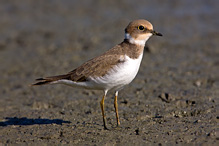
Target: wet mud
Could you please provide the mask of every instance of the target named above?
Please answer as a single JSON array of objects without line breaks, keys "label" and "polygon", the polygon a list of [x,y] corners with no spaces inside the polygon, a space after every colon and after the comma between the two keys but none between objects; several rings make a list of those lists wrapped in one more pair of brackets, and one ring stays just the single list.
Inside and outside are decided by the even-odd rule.
[{"label": "wet mud", "polygon": [[[44,1],[40,0],[34,1],[22,0],[18,1],[2,0],[0,4],[0,67],[1,76],[0,83],[0,144],[39,144],[56,145],[61,144],[84,145],[146,145],[174,145],[178,144],[211,145],[218,145],[219,135],[218,123],[219,117],[219,36],[219,16],[218,1],[207,1],[203,0],[197,1],[184,0],[178,1],[130,1],[80,1],[64,0]],[[105,101],[105,106],[108,130],[103,129],[102,117],[99,103],[103,94],[101,91],[91,91],[60,85],[33,87],[28,86],[38,77],[62,74],[70,71],[85,61],[102,53],[122,41],[124,36],[124,29],[130,21],[139,18],[147,19],[153,24],[155,30],[162,33],[164,37],[154,37],[149,40],[145,49],[143,60],[138,74],[134,81],[119,92],[118,103],[121,126],[117,128],[113,104],[113,92],[109,93]]]}]

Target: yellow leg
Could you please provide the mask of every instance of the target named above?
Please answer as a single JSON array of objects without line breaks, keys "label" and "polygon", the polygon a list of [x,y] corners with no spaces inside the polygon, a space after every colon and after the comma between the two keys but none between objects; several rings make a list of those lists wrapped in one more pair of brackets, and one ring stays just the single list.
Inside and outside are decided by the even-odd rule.
[{"label": "yellow leg", "polygon": [[100,103],[101,107],[103,120],[104,128],[105,129],[107,129],[106,124],[106,120],[104,110],[104,99],[106,95],[106,91],[105,94],[102,99]]},{"label": "yellow leg", "polygon": [[121,125],[120,124],[118,111],[118,107],[117,100],[118,92],[115,93],[114,104],[115,112],[116,112],[117,126]]}]

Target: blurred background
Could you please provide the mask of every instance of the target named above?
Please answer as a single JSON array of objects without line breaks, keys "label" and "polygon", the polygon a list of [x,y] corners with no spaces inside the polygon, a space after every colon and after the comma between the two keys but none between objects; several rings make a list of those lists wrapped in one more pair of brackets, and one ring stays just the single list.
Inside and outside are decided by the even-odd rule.
[{"label": "blurred background", "polygon": [[[4,121],[5,117],[28,117],[35,118],[40,116],[45,117],[66,119],[72,122],[71,116],[67,114],[65,118],[52,112],[68,111],[72,109],[75,102],[79,109],[74,109],[76,113],[80,113],[80,109],[86,113],[88,109],[91,109],[90,119],[97,116],[100,124],[102,123],[97,105],[100,99],[101,92],[79,90],[64,86],[48,86],[32,88],[27,85],[33,83],[35,78],[66,73],[83,63],[83,62],[103,53],[110,48],[124,40],[124,30],[130,21],[137,19],[146,19],[152,23],[156,31],[162,33],[164,37],[153,37],[148,41],[141,67],[138,75],[134,82],[121,92],[120,104],[127,102],[135,104],[137,100],[145,105],[155,104],[156,108],[148,109],[152,111],[149,115],[153,117],[157,112],[162,115],[170,113],[165,107],[160,99],[156,98],[164,93],[177,100],[183,100],[194,101],[203,114],[208,114],[207,110],[213,106],[212,117],[216,118],[214,115],[218,109],[219,83],[219,18],[219,1],[215,0],[201,0],[197,1],[185,0],[155,0],[151,1],[139,0],[112,0],[108,1],[96,0],[46,0],[21,0],[17,1],[11,0],[0,0],[0,71],[1,75],[0,82],[0,110],[1,120]],[[139,111],[140,105],[126,108],[126,105],[121,105],[121,113]],[[83,106],[79,106],[84,99],[88,103]],[[175,108],[186,108],[180,104],[173,107]],[[2,134],[7,131],[9,127],[4,127]],[[113,104],[108,102],[110,111]],[[4,144],[6,138],[2,136]],[[14,138],[11,143],[16,142]],[[98,112],[98,116],[93,114]],[[198,142],[203,143],[203,139]],[[214,136],[211,140],[214,142]]]}]

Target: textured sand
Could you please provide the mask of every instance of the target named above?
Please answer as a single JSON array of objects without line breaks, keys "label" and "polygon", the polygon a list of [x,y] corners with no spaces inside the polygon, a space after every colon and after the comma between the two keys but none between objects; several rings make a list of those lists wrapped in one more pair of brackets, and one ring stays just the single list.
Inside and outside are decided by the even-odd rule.
[{"label": "textured sand", "polygon": [[[219,135],[218,123],[219,97],[219,7],[219,1],[207,1],[203,0],[197,1],[184,0],[178,1],[161,1],[157,0],[151,1],[122,1],[112,0],[108,2],[98,1],[74,1],[70,0],[60,1],[56,0],[50,1],[37,0],[33,1],[27,0],[14,1],[10,0],[1,0],[0,5],[0,71],[1,75],[0,84],[0,144],[61,144],[96,145],[111,144],[146,145],[195,144],[218,145]],[[149,40],[139,72],[135,80],[120,92],[118,99],[121,127],[115,128],[116,122],[113,104],[113,94],[110,93],[105,101],[105,106],[108,126],[110,130],[103,130],[101,110],[99,104],[103,93],[99,91],[80,90],[62,85],[35,87],[29,87],[35,78],[65,73],[75,68],[85,61],[102,53],[122,41],[124,36],[124,29],[131,20],[143,18],[154,24],[154,29],[165,36],[161,37],[154,37]]]}]

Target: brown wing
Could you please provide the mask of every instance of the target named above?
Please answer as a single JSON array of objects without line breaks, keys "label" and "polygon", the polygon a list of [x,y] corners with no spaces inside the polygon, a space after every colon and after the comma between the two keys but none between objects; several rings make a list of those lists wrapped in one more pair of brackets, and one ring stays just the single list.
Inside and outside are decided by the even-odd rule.
[{"label": "brown wing", "polygon": [[89,78],[87,77],[104,76],[110,69],[110,68],[114,66],[118,63],[122,63],[124,60],[121,59],[121,54],[124,58],[125,53],[124,50],[125,46],[121,47],[121,44],[119,44],[106,52],[102,55],[94,58],[86,62],[77,68],[67,74],[63,75],[53,76],[44,78],[40,78],[36,80],[39,82],[31,85],[42,85],[51,83],[51,82],[63,79],[72,80],[72,81],[81,82],[85,81]]},{"label": "brown wing", "polygon": [[67,74],[63,75],[54,76],[43,78],[35,79],[39,82],[31,85],[43,85],[51,83],[51,82],[63,79],[72,80],[72,81],[81,82],[86,81],[88,77],[103,76],[110,70],[110,68],[117,64],[122,62],[118,55],[112,54],[108,55],[106,54],[92,59],[86,62],[77,68]]},{"label": "brown wing", "polygon": [[120,56],[113,54],[115,55],[103,55],[90,60],[86,62],[79,67],[70,72],[69,71],[70,78],[71,80],[79,82],[82,81],[86,81],[88,77],[103,76],[109,71],[111,67],[112,67],[118,63],[122,62],[121,61],[119,57]]}]

